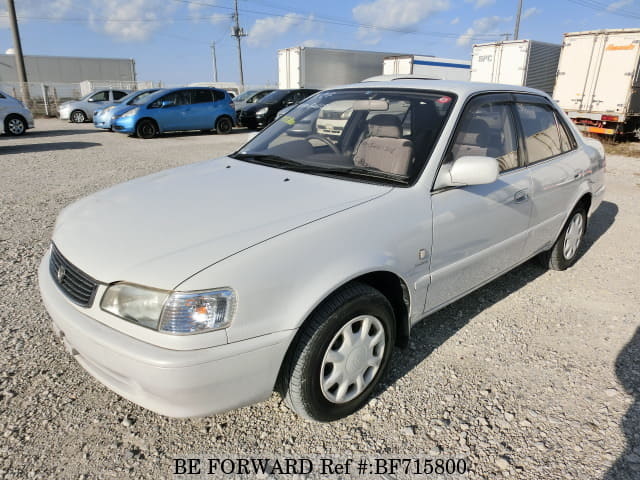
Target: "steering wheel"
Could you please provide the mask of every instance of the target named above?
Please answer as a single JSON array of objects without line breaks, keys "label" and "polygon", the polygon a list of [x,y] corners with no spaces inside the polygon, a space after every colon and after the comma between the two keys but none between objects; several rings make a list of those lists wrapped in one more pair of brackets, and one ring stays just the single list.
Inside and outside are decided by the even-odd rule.
[{"label": "steering wheel", "polygon": [[332,151],[337,155],[341,155],[341,152],[340,152],[335,144],[326,138],[320,135],[316,134],[311,134],[305,138],[306,141],[310,143],[310,140],[315,139],[320,141],[329,146]]}]

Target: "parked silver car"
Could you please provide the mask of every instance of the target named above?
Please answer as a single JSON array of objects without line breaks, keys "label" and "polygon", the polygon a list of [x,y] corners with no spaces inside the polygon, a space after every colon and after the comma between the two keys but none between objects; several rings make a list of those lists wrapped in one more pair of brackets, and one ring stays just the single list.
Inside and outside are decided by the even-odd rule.
[{"label": "parked silver car", "polygon": [[98,109],[105,107],[129,94],[130,90],[114,89],[103,89],[94,91],[77,101],[69,101],[61,104],[58,109],[60,120],[68,120],[74,123],[81,123],[93,120],[94,112]]},{"label": "parked silver car", "polygon": [[15,136],[23,135],[27,129],[34,127],[34,120],[31,112],[21,101],[0,90],[0,132]]},{"label": "parked silver car", "polygon": [[[589,215],[601,204],[604,192],[604,150],[596,140],[585,139],[546,94],[530,88],[466,82],[410,80],[358,84],[322,91],[292,109],[232,155],[155,174],[112,187],[74,203],[61,212],[39,270],[39,283],[43,301],[67,349],[89,373],[120,395],[160,414],[177,417],[204,416],[267,399],[275,388],[294,411],[307,418],[328,421],[349,415],[364,405],[388,367],[395,344],[405,344],[415,323],[535,256],[550,269],[564,270],[576,262]],[[338,138],[318,132],[317,120],[322,110],[345,111],[350,110]]]}]

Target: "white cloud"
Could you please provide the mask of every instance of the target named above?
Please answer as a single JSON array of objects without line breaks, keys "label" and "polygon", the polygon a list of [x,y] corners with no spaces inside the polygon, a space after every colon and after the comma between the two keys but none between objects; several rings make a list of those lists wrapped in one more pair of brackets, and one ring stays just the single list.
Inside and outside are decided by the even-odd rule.
[{"label": "white cloud", "polygon": [[633,3],[633,0],[620,0],[610,4],[607,8],[607,11],[611,12],[616,11],[620,9]]},{"label": "white cloud", "polygon": [[358,22],[373,27],[360,27],[357,33],[357,37],[363,44],[377,44],[381,39],[381,30],[376,28],[404,30],[409,31],[415,26],[436,13],[448,10],[450,6],[449,0],[376,0],[370,3],[362,3],[352,9],[354,19]]},{"label": "white cloud", "polygon": [[511,20],[511,17],[506,17],[492,16],[490,17],[484,17],[474,21],[472,27],[468,28],[456,41],[458,46],[465,46],[471,43],[475,36],[488,33],[495,29],[499,25],[503,22]]},{"label": "white cloud", "polygon": [[313,47],[319,48],[317,47],[330,47],[329,43],[323,40],[315,39],[309,39],[302,42],[301,46],[314,48]]},{"label": "white cloud", "polygon": [[460,22],[460,18],[458,17],[455,18],[450,21],[451,26],[452,25],[455,25],[459,23]]},{"label": "white cloud", "polygon": [[475,9],[479,9],[484,7],[489,6],[494,4],[496,0],[465,0],[466,3],[473,3]]},{"label": "white cloud", "polygon": [[375,0],[374,2],[360,4],[353,8],[352,12],[355,20],[361,23],[385,28],[398,29],[403,30],[416,25],[436,13],[450,9],[450,5],[448,0]]},{"label": "white cloud", "polygon": [[530,17],[541,13],[543,11],[542,10],[536,7],[532,7],[525,10],[522,16],[522,19],[526,19]]},{"label": "white cloud", "polygon": [[307,34],[310,30],[310,25],[313,21],[313,15],[307,16],[294,13],[289,13],[283,16],[262,18],[257,20],[248,32],[247,42],[249,46],[263,46],[268,44],[272,41],[274,37],[282,35],[297,27]]},{"label": "white cloud", "polygon": [[111,36],[116,40],[125,41],[143,41],[149,38],[152,33],[170,23],[171,16],[177,7],[163,0],[93,0],[93,10],[89,15],[89,23],[95,30],[103,32]]},{"label": "white cloud", "polygon": [[232,17],[230,14],[223,14],[217,13],[210,16],[210,22],[213,24],[220,24],[225,23],[230,21]]},{"label": "white cloud", "polygon": [[[16,3],[16,10],[18,17],[22,16],[27,17],[31,16],[36,17],[48,17],[57,20],[61,18],[71,11],[73,7],[73,0],[51,0],[47,2],[43,2],[40,0],[22,0]],[[9,28],[8,14],[5,1],[0,4],[0,28]],[[29,20],[19,20],[22,23]]]}]

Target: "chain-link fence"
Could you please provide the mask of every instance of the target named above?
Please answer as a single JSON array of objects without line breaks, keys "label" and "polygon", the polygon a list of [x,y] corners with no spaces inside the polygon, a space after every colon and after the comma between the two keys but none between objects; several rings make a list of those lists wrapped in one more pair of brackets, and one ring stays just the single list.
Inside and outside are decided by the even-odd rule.
[{"label": "chain-link fence", "polygon": [[57,115],[59,105],[70,100],[76,100],[97,89],[110,88],[128,90],[136,90],[157,87],[162,87],[161,82],[97,81],[85,81],[77,83],[52,83],[31,82],[23,84],[16,82],[0,82],[0,89],[20,100],[28,107],[34,116],[53,117]]}]

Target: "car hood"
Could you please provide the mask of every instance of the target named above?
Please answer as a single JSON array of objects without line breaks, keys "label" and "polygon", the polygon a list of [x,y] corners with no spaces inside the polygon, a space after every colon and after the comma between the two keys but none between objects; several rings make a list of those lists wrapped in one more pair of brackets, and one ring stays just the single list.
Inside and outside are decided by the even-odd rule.
[{"label": "car hood", "polygon": [[262,108],[266,107],[270,109],[274,107],[274,104],[269,104],[257,103],[255,104],[251,104],[242,109],[242,112],[246,114],[255,114],[256,111]]},{"label": "car hood", "polygon": [[273,237],[308,223],[368,201],[391,191],[391,187],[350,181],[268,167],[224,157],[213,160],[165,171],[118,185],[85,198],[65,208],[58,218],[52,239],[62,254],[72,263],[101,282],[125,281],[171,290],[191,275],[227,257]]}]

